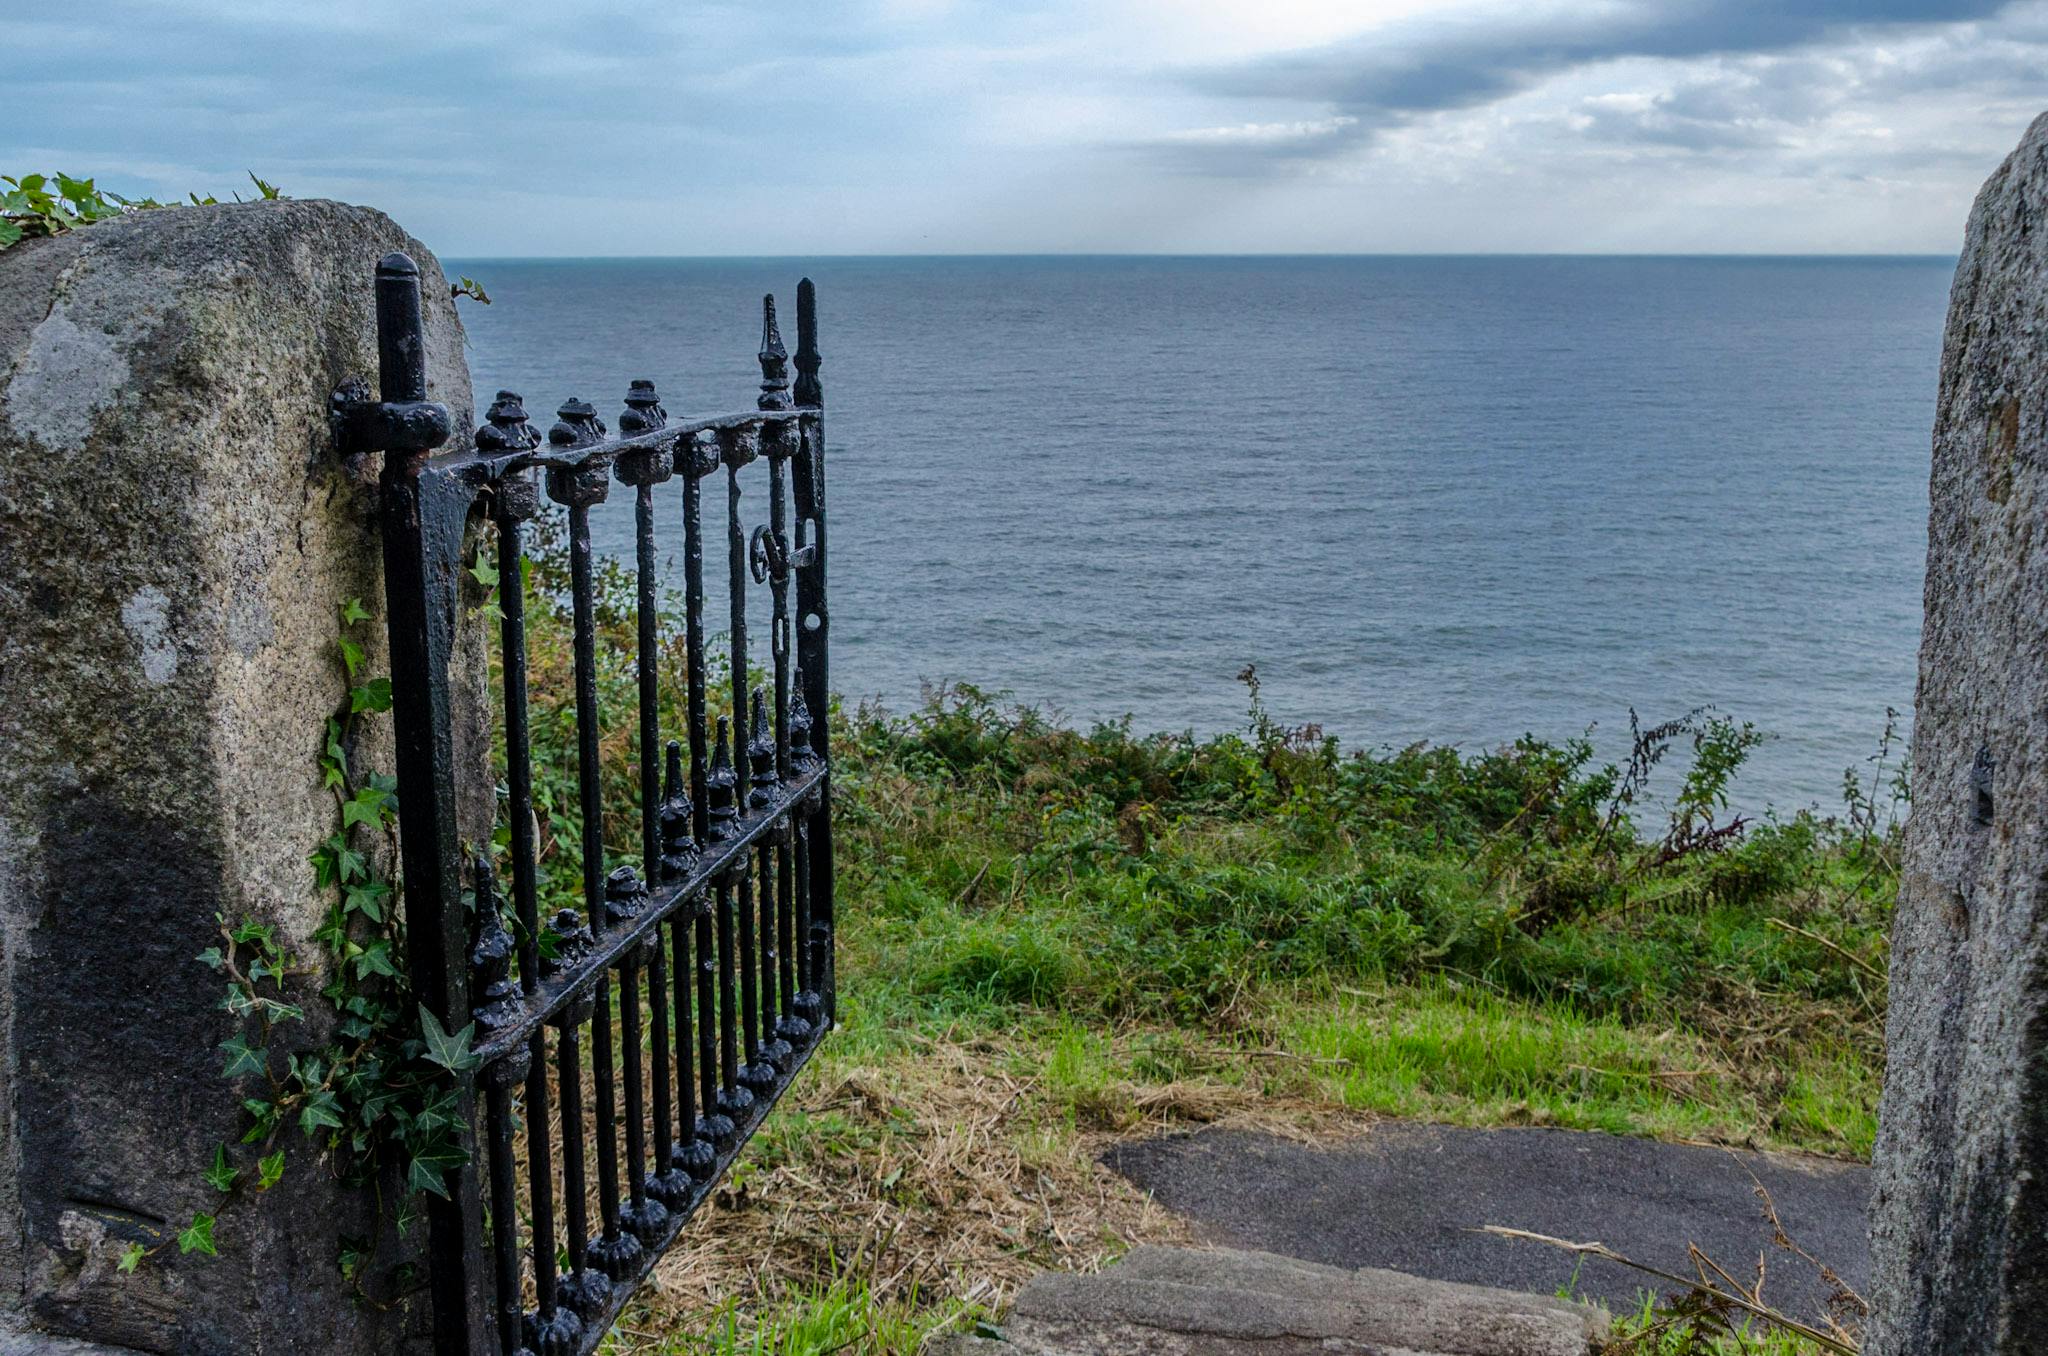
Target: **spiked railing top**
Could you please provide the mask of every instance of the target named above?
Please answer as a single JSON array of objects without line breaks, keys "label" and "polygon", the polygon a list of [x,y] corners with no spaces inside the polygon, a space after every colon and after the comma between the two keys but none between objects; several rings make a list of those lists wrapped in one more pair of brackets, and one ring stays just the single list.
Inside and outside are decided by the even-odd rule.
[{"label": "spiked railing top", "polygon": [[661,867],[665,877],[679,875],[686,867],[693,848],[691,837],[693,810],[683,769],[683,750],[680,741],[670,740],[666,746],[666,762],[663,795],[659,811],[660,844],[662,854]]},{"label": "spiked railing top", "polygon": [[668,418],[656,392],[654,381],[646,379],[637,379],[632,381],[624,402],[627,408],[619,417],[618,426],[621,435],[630,435],[664,427]]},{"label": "spiked railing top", "polygon": [[617,926],[638,916],[648,899],[648,890],[635,869],[629,865],[622,865],[610,871],[605,882],[603,912],[606,926]]},{"label": "spiked railing top", "polygon": [[789,357],[778,330],[774,296],[770,293],[763,298],[763,329],[762,346],[758,355],[763,375],[757,405],[763,410],[783,410],[793,408],[794,403],[789,393]]},{"label": "spiked railing top", "polygon": [[538,446],[542,440],[539,431],[530,423],[520,395],[507,390],[500,390],[487,412],[485,423],[476,430],[474,441],[479,450],[489,452],[528,450]]},{"label": "spiked railing top", "polygon": [[548,441],[554,447],[576,447],[596,443],[604,437],[606,429],[590,402],[572,397],[558,408],[558,422],[549,430]]},{"label": "spiked railing top", "polygon": [[471,972],[472,1017],[486,1034],[515,1018],[520,990],[511,977],[511,963],[515,944],[501,917],[502,902],[488,855],[480,851],[472,857],[475,911],[474,940],[470,955]]},{"label": "spiked railing top", "polygon": [[710,823],[709,832],[714,839],[729,836],[738,813],[735,802],[738,780],[729,750],[730,722],[728,717],[720,716],[717,722],[713,745],[713,759],[706,777],[707,812]]},{"label": "spiked railing top", "polygon": [[803,674],[800,664],[792,672],[790,698],[786,721],[791,760],[799,768],[807,766],[814,756],[811,740],[813,721],[803,694]]},{"label": "spiked railing top", "polygon": [[766,697],[763,689],[756,687],[751,696],[751,733],[746,746],[752,789],[750,803],[757,806],[767,804],[772,798],[772,789],[777,780],[775,769],[775,743],[766,708]]},{"label": "spiked railing top", "polygon": [[[618,427],[621,438],[632,438],[657,431],[667,426],[667,415],[651,379],[633,380],[624,401],[626,407],[619,417]],[[629,485],[648,486],[667,480],[674,471],[674,459],[671,451],[658,445],[641,445],[622,450],[617,457],[616,472],[618,479]]]},{"label": "spiked railing top", "polygon": [[797,348],[794,358],[796,375],[793,397],[797,406],[811,408],[822,406],[822,388],[819,377],[821,357],[817,347],[817,312],[815,287],[808,277],[800,281],[797,291]]}]

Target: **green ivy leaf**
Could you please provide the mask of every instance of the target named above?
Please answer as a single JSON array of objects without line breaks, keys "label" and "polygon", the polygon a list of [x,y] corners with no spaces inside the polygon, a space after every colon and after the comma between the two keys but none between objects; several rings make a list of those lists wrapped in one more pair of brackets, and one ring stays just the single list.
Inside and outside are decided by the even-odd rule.
[{"label": "green ivy leaf", "polygon": [[259,1159],[258,1165],[259,1171],[257,1190],[266,1191],[275,1186],[282,1179],[285,1163],[285,1152],[280,1149],[272,1154]]},{"label": "green ivy leaf", "polygon": [[384,797],[373,789],[365,788],[352,799],[341,806],[344,830],[359,824],[367,824],[374,828],[381,823],[384,803]]},{"label": "green ivy leaf", "polygon": [[365,978],[372,974],[394,979],[402,978],[401,974],[391,960],[389,943],[381,939],[363,948],[353,957],[358,978]]},{"label": "green ivy leaf", "polygon": [[192,1224],[177,1237],[181,1254],[200,1252],[208,1256],[218,1256],[214,1238],[215,1217],[202,1213],[195,1213]]},{"label": "green ivy leaf", "polygon": [[250,1046],[244,1036],[238,1033],[220,1044],[219,1048],[226,1052],[227,1057],[222,1076],[230,1080],[245,1075],[260,1075],[266,1071],[264,1052],[261,1048]]},{"label": "green ivy leaf", "polygon": [[350,692],[352,712],[370,711],[383,712],[391,710],[392,696],[391,680],[387,677],[378,677],[363,685],[352,688]]},{"label": "green ivy leaf", "polygon": [[360,913],[375,923],[382,923],[384,919],[384,901],[390,892],[389,886],[382,882],[372,881],[349,887],[346,892],[345,909]]},{"label": "green ivy leaf", "polygon": [[429,1193],[447,1199],[449,1195],[444,1176],[440,1168],[426,1158],[416,1157],[408,1164],[407,1183],[410,1189]]},{"label": "green ivy leaf", "polygon": [[117,1269],[124,1273],[134,1273],[146,1254],[146,1250],[141,1243],[130,1243],[117,1262]]},{"label": "green ivy leaf", "polygon": [[498,572],[494,564],[480,553],[475,564],[470,568],[469,572],[479,585],[487,589],[494,587],[497,581]]},{"label": "green ivy leaf", "polygon": [[365,661],[365,655],[361,646],[344,637],[337,642],[346,672],[351,679],[356,675]]},{"label": "green ivy leaf", "polygon": [[23,229],[11,221],[0,217],[0,250],[20,241],[24,235]]},{"label": "green ivy leaf", "polygon": [[210,947],[195,957],[199,962],[216,971],[222,968],[224,961],[223,953],[219,947]]},{"label": "green ivy leaf", "polygon": [[426,1048],[423,1058],[452,1073],[462,1073],[476,1066],[479,1061],[470,1048],[475,1029],[473,1021],[451,1036],[430,1010],[420,1004],[421,1029]]},{"label": "green ivy leaf", "polygon": [[364,878],[367,874],[367,861],[364,855],[344,846],[336,852],[336,862],[340,879],[347,881]]},{"label": "green ivy leaf", "polygon": [[368,619],[370,615],[363,607],[360,598],[351,598],[341,605],[341,619],[344,625],[351,625]]},{"label": "green ivy leaf", "polygon": [[215,1157],[212,1165],[204,1174],[206,1181],[216,1190],[224,1194],[230,1191],[240,1175],[240,1169],[231,1165],[227,1157],[226,1145],[217,1145]]},{"label": "green ivy leaf", "polygon": [[344,1123],[339,1111],[338,1101],[332,1092],[322,1089],[309,1094],[307,1103],[300,1113],[300,1127],[303,1134],[310,1138],[321,1128],[341,1129]]}]

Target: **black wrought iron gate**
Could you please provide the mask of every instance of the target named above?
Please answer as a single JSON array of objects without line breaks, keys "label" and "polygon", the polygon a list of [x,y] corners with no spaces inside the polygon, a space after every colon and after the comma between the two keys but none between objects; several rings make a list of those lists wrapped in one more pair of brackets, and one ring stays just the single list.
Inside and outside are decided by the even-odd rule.
[{"label": "black wrought iron gate", "polygon": [[[813,285],[799,283],[794,387],[771,296],[765,300],[758,408],[719,417],[670,421],[651,382],[634,380],[612,435],[589,403],[570,399],[543,441],[513,393],[500,392],[470,451],[430,455],[450,435],[448,410],[428,401],[418,268],[404,254],[388,255],[375,270],[381,390],[375,401],[359,386],[336,393],[335,420],[345,446],[383,451],[382,520],[397,752],[400,842],[412,982],[419,1000],[450,1032],[474,1021],[478,1060],[458,1099],[473,1153],[429,1207],[430,1283],[441,1356],[576,1356],[589,1352],[793,1078],[833,1020],[833,877],[828,772],[824,435]],[[521,525],[541,507],[535,473],[568,517],[584,907],[539,916]],[[512,915],[508,930],[489,858],[459,842],[450,679],[466,533],[479,512],[495,528]],[[616,480],[633,489],[637,518],[639,852],[608,872],[603,832],[590,512]],[[663,744],[657,636],[657,489],[674,479],[680,501],[686,598],[686,731]],[[707,730],[703,483],[724,470],[732,714]],[[768,587],[772,606],[767,689],[749,688],[748,581]],[[748,533],[742,521],[742,470],[766,461],[767,521]],[[588,1218],[593,1156],[597,1220]]]}]

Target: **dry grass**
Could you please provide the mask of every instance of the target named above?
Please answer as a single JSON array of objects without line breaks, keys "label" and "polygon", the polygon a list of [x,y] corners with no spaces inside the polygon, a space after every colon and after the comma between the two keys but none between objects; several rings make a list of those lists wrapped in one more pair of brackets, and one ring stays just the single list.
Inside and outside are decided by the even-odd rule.
[{"label": "dry grass", "polygon": [[872,1304],[951,1309],[959,1317],[1000,1309],[1027,1277],[1047,1269],[1095,1271],[1140,1242],[1187,1242],[1186,1227],[1097,1160],[1109,1144],[1173,1129],[1226,1122],[1299,1135],[1340,1122],[1356,1130],[1367,1122],[1306,1100],[1267,1098],[1258,1088],[1199,1078],[1160,1085],[1105,1084],[1084,1091],[1051,1088],[1019,1048],[997,1042],[912,1038],[916,1055],[878,1060],[848,1059],[829,1043],[624,1316],[613,1351],[651,1353],[720,1313],[738,1314],[743,1326],[837,1278],[856,1276]]}]

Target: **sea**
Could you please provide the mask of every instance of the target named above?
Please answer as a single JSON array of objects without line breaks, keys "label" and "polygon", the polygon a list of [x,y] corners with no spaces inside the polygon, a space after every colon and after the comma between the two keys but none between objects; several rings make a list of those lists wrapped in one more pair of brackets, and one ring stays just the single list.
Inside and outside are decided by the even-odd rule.
[{"label": "sea", "polygon": [[[816,280],[826,394],[834,688],[904,713],[941,685],[965,682],[1080,723],[1129,717],[1137,729],[1211,733],[1245,727],[1252,665],[1271,716],[1366,749],[1590,736],[1603,760],[1626,756],[1632,715],[1647,725],[1708,705],[1769,734],[1735,784],[1736,808],[1752,814],[1839,809],[1845,768],[1868,777],[1889,718],[1903,738],[1913,702],[1926,535],[1929,444],[1951,257],[1052,257],[453,260],[447,267],[484,285],[492,304],[462,303],[476,391],[517,390],[542,426],[565,397],[585,397],[613,420],[631,378],[654,378],[672,415],[751,407],[759,380],[760,297],[774,293],[791,348],[798,277]],[[595,518],[600,548],[631,555],[631,496],[618,492]],[[671,519],[663,559],[675,568],[681,536]]]}]

